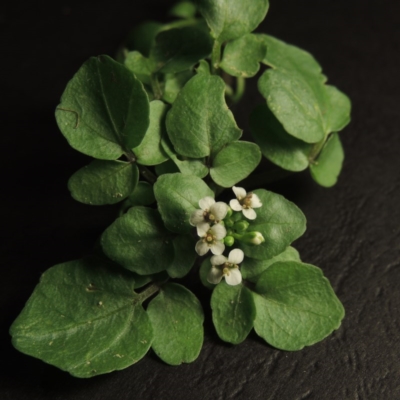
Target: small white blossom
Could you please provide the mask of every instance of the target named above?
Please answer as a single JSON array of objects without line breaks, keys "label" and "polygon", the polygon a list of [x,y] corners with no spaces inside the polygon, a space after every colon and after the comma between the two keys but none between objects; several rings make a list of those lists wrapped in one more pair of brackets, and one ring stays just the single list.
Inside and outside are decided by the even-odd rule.
[{"label": "small white blossom", "polygon": [[262,206],[262,204],[259,198],[256,194],[252,193],[247,194],[246,190],[243,188],[233,186],[232,189],[236,195],[237,199],[232,199],[230,202],[230,207],[235,211],[242,211],[243,215],[250,220],[254,220],[256,217],[256,213],[253,208],[258,208]]},{"label": "small white blossom", "polygon": [[197,233],[201,238],[196,244],[195,249],[197,253],[201,256],[205,255],[209,250],[216,255],[221,255],[225,249],[225,244],[221,241],[226,235],[226,230],[224,226],[220,224],[216,224],[211,227],[209,223],[205,223],[200,226],[202,227],[197,226]]},{"label": "small white blossom", "polygon": [[217,202],[211,197],[207,196],[199,201],[200,210],[196,210],[191,214],[190,221],[191,225],[201,229],[206,224],[212,225],[218,223],[225,218],[228,210],[228,205],[223,202]]},{"label": "small white blossom", "polygon": [[221,280],[224,276],[226,283],[232,286],[240,284],[242,281],[242,276],[238,265],[243,261],[244,255],[243,251],[239,249],[235,249],[230,252],[228,258],[222,255],[216,255],[211,257],[211,261],[212,267],[207,277],[208,282],[214,284],[218,284]]}]

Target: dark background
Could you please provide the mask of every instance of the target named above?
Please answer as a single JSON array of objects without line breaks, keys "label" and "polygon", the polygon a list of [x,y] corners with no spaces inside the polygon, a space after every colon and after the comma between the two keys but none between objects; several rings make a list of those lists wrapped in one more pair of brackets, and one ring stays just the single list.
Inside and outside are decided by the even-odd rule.
[{"label": "dark background", "polygon": [[[68,177],[89,160],[70,148],[55,124],[54,110],[67,82],[88,57],[100,54],[112,55],[132,26],[147,19],[165,20],[166,11],[174,2],[153,0],[78,2],[8,2],[0,6],[1,92],[1,227],[0,352],[0,400],[73,399],[237,399],[266,400],[335,399],[400,400],[400,144],[400,21],[400,7],[397,1],[339,0],[272,0],[269,14],[259,29],[310,51],[322,65],[330,82],[349,95],[353,103],[352,122],[341,135],[347,155],[338,185],[331,189],[317,187],[306,172],[271,187],[297,203],[308,218],[308,231],[295,245],[305,261],[321,267],[345,306],[346,316],[341,328],[322,342],[298,352],[278,351],[265,344],[252,333],[242,345],[232,346],[218,340],[207,313],[205,343],[198,360],[191,364],[175,367],[167,366],[151,353],[137,364],[125,370],[85,380],[78,379],[17,351],[11,346],[8,330],[45,270],[55,264],[80,257],[90,249],[99,234],[115,217],[116,207],[91,207],[74,202],[66,187]],[[247,129],[246,115],[261,99],[253,85],[235,112],[240,127]],[[207,294],[200,288],[194,289],[206,306]]]}]

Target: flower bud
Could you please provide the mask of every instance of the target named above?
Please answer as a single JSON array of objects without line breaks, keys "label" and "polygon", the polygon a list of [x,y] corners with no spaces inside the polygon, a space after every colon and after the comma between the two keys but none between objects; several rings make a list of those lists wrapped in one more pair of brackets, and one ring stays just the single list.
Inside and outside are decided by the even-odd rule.
[{"label": "flower bud", "polygon": [[221,222],[224,222],[225,227],[230,228],[232,228],[234,224],[234,223],[231,218],[226,218]]},{"label": "flower bud", "polygon": [[237,222],[234,225],[234,229],[238,232],[242,232],[246,231],[249,226],[250,225],[248,221],[242,220]]},{"label": "flower bud", "polygon": [[232,216],[231,215],[231,219],[235,222],[242,220],[242,213],[240,212],[234,212]]},{"label": "flower bud", "polygon": [[224,239],[224,244],[229,247],[230,247],[234,244],[235,240],[232,236],[226,236]]},{"label": "flower bud", "polygon": [[232,216],[233,212],[233,211],[228,205],[228,210],[226,216],[226,218],[230,218]]},{"label": "flower bud", "polygon": [[241,238],[240,240],[245,243],[251,245],[259,245],[265,241],[264,237],[263,236],[260,232],[246,232]]}]

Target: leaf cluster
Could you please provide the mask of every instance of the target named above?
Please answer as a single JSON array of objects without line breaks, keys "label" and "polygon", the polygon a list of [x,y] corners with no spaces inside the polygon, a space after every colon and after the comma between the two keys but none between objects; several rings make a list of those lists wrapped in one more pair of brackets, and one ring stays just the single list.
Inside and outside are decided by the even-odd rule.
[{"label": "leaf cluster", "polygon": [[[89,206],[122,203],[119,216],[100,237],[100,254],[55,266],[46,272],[11,329],[14,346],[21,351],[58,367],[78,377],[88,377],[124,368],[139,361],[150,348],[165,362],[172,365],[194,361],[200,353],[203,341],[203,309],[195,295],[174,279],[180,279],[196,266],[195,234],[189,218],[199,207],[199,200],[217,195],[247,178],[259,165],[262,155],[283,169],[296,172],[309,168],[313,179],[324,187],[336,184],[343,160],[343,151],[338,133],[350,121],[350,100],[334,86],[328,85],[319,65],[309,53],[265,34],[253,33],[268,12],[269,0],[200,0],[177,3],[169,13],[178,19],[168,23],[147,22],[135,28],[120,48],[115,59],[105,55],[89,58],[67,84],[56,111],[56,119],[61,132],[72,147],[93,159],[71,176],[68,187],[74,199]],[[260,244],[236,243],[246,256],[240,268],[244,283],[231,287],[223,280],[215,286],[206,281],[212,265],[209,257],[203,260],[199,272],[201,282],[211,290],[212,317],[216,331],[222,340],[236,344],[241,343],[252,329],[269,344],[284,350],[297,350],[321,340],[338,328],[344,315],[343,307],[319,268],[301,262],[298,252],[290,245],[304,233],[307,221],[298,207],[281,196],[263,189],[254,190],[263,205],[257,212],[257,218],[248,222],[250,231],[259,233],[266,240]],[[255,76],[263,65],[269,67],[259,76],[258,87],[264,101],[250,115],[250,124],[255,143],[241,140],[242,130],[238,127],[230,107],[242,97],[246,80]]]}]

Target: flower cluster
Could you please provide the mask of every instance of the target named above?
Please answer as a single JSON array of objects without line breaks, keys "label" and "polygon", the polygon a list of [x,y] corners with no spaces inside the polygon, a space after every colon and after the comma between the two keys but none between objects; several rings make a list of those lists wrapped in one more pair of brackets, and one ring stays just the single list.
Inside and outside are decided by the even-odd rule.
[{"label": "flower cluster", "polygon": [[[197,242],[195,248],[196,252],[201,256],[205,255],[210,250],[213,255],[210,259],[212,266],[207,278],[210,283],[218,284],[224,276],[226,282],[230,285],[236,285],[241,283],[242,279],[241,273],[239,269],[239,264],[244,260],[244,254],[242,250],[238,249],[231,250],[227,258],[223,255],[226,246],[232,246],[236,240],[240,241],[246,244],[255,245],[261,244],[265,240],[260,232],[246,232],[249,226],[249,222],[242,219],[241,215],[250,220],[254,220],[257,215],[254,209],[263,206],[257,195],[252,193],[248,193],[242,188],[234,186],[232,189],[237,198],[230,201],[229,205],[223,202],[217,202],[211,197],[205,197],[199,201],[200,209],[195,210],[190,217],[190,224],[196,227],[197,233],[200,238]],[[235,210],[237,215],[232,215]]]}]

